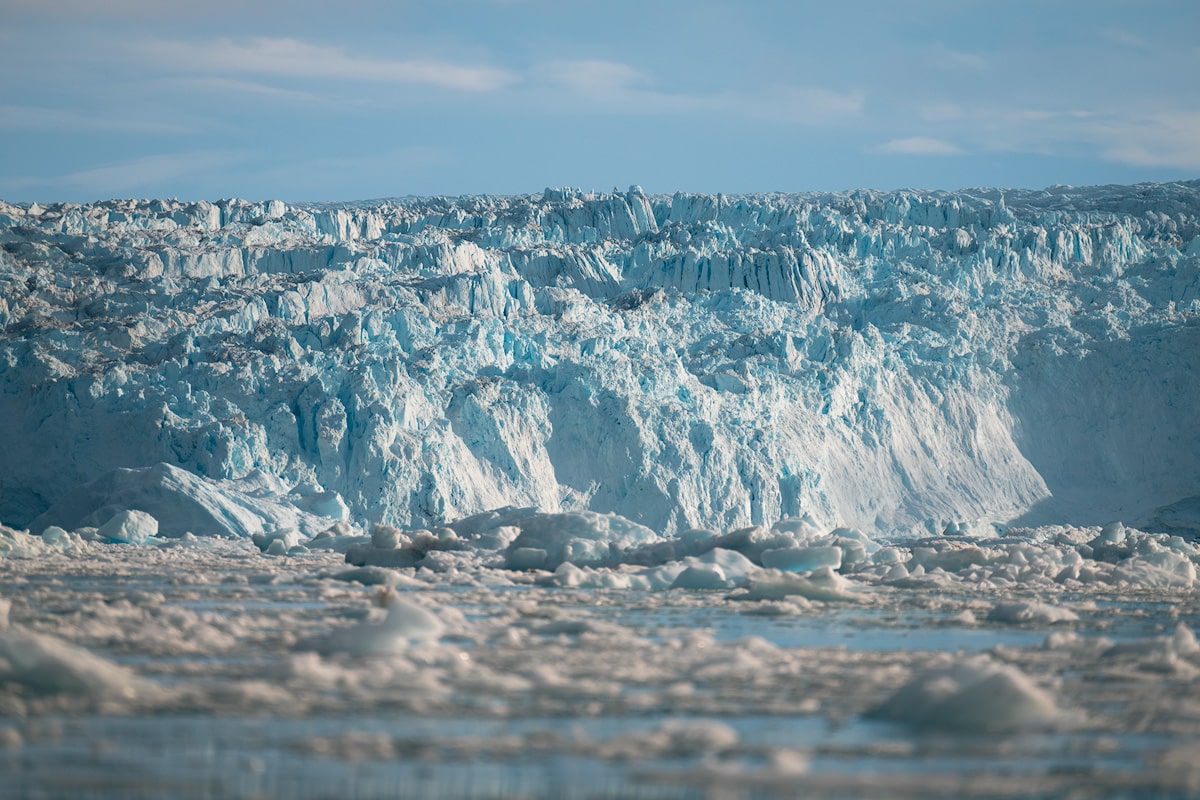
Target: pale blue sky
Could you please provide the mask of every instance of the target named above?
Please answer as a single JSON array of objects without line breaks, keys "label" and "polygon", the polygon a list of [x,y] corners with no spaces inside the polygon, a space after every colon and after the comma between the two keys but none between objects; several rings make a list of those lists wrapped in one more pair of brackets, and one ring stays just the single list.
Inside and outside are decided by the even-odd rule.
[{"label": "pale blue sky", "polygon": [[414,194],[525,193],[562,185],[604,189],[638,183],[650,191],[800,191],[835,189],[1120,183],[1200,177],[1200,2],[1177,0],[826,2],[463,0],[416,2],[374,0],[168,3],[139,0],[1,0],[0,16],[0,198],[12,201],[148,197],[343,200]]}]

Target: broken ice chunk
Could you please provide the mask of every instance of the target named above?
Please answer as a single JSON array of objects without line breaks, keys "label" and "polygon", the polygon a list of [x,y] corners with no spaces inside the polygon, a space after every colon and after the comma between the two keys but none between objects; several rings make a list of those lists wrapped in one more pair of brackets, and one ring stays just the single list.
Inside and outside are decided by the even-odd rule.
[{"label": "broken ice chunk", "polygon": [[697,564],[686,568],[675,578],[670,587],[672,589],[711,590],[728,589],[731,585],[721,568],[716,565],[707,565]]},{"label": "broken ice chunk", "polygon": [[143,544],[158,534],[159,525],[156,519],[148,513],[138,510],[123,510],[111,517],[98,531],[98,535],[105,540],[115,543]]},{"label": "broken ice chunk", "polygon": [[760,557],[764,567],[794,572],[809,572],[825,566],[836,570],[842,566],[843,550],[835,546],[813,546],[811,547],[791,547],[765,550]]},{"label": "broken ice chunk", "polygon": [[36,696],[69,695],[81,696],[107,706],[127,702],[153,693],[153,687],[140,679],[132,672],[88,651],[51,636],[15,628],[0,633],[0,686],[18,687]]},{"label": "broken ice chunk", "polygon": [[996,732],[1043,726],[1059,721],[1064,717],[1053,698],[1016,667],[998,662],[986,656],[977,656],[919,673],[904,684],[884,702],[868,714],[873,717],[907,724],[919,729],[968,732]]},{"label": "broken ice chunk", "polygon": [[808,600],[821,601],[847,601],[854,602],[860,600],[849,590],[850,582],[827,566],[816,570],[805,576],[771,570],[765,570],[757,575],[749,588],[739,599],[750,600],[777,600],[791,596],[799,596]]},{"label": "broken ice chunk", "polygon": [[374,656],[400,654],[411,648],[435,644],[444,631],[444,625],[432,611],[410,600],[402,598],[388,586],[375,597],[378,604],[388,610],[382,621],[370,621],[334,631],[323,637],[303,643],[299,649],[316,651],[324,654],[345,654],[361,656]]}]

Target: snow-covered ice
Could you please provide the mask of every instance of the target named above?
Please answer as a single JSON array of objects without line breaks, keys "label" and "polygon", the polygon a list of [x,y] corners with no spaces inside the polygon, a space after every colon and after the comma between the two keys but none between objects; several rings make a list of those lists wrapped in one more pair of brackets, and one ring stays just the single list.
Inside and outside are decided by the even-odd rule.
[{"label": "snow-covered ice", "polygon": [[742,196],[551,191],[524,197],[403,199],[344,205],[154,201],[0,206],[0,724],[0,795],[41,797],[96,796],[365,796],[1193,796],[1198,788],[1200,516],[1200,184],[1118,187]]}]

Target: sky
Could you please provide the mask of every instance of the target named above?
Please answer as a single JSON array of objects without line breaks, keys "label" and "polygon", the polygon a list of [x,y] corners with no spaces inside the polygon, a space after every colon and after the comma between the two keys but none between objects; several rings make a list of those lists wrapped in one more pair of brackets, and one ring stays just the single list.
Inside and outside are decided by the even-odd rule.
[{"label": "sky", "polygon": [[130,197],[326,201],[417,195],[522,194],[557,185],[602,190],[639,184],[651,192],[819,191],[876,188],[1032,187],[1192,179],[1200,177],[1200,3],[1193,0],[919,0],[880,2],[861,0],[439,0],[191,0],[0,0],[0,199],[18,202],[82,201]]}]

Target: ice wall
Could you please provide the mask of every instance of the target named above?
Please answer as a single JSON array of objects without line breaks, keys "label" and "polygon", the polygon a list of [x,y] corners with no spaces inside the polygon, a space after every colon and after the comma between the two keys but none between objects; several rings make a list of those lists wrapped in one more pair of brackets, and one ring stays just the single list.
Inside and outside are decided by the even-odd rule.
[{"label": "ice wall", "polygon": [[168,463],[203,476],[233,480],[260,473],[286,484],[339,492],[357,518],[421,526],[505,504],[615,512],[659,530],[736,526],[808,512],[825,521],[893,531],[958,519],[1039,516],[1085,523],[1137,518],[1200,493],[1200,324],[1200,182],[1019,192],[977,191],[724,196],[548,191],[536,196],[405,199],[346,205],[153,201],[0,206],[0,522],[23,526],[77,487],[116,469]]}]

